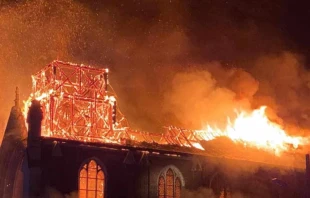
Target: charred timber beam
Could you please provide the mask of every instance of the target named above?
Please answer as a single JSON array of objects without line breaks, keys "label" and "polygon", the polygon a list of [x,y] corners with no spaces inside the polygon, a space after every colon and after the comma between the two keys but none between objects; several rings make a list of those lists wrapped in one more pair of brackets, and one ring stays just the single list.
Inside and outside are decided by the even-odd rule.
[{"label": "charred timber beam", "polygon": [[149,148],[137,145],[137,146],[120,145],[116,144],[103,143],[99,143],[89,142],[85,143],[80,141],[74,140],[65,140],[61,138],[41,137],[42,139],[42,143],[45,144],[53,144],[55,143],[52,143],[56,141],[60,143],[65,143],[66,145],[77,146],[93,147],[98,148],[112,150],[128,150],[140,152],[144,151],[148,151],[151,154],[169,155],[171,156],[175,155],[180,156],[190,156],[195,155],[194,152],[196,151],[189,151],[189,148],[179,147],[174,150],[172,150],[161,148]]}]

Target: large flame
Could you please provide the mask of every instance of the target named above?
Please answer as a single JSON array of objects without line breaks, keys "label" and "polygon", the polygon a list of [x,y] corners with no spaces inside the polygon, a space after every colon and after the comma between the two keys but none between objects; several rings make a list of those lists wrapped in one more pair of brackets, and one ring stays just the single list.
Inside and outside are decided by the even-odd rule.
[{"label": "large flame", "polygon": [[[232,141],[241,143],[245,146],[249,147],[253,147],[273,152],[277,155],[280,155],[282,152],[287,151],[292,148],[292,147],[296,149],[300,145],[304,145],[309,143],[309,138],[298,136],[292,136],[288,135],[281,125],[278,124],[269,120],[265,112],[267,106],[263,106],[258,109],[256,109],[250,112],[244,111],[240,111],[236,112],[236,117],[233,121],[232,118],[227,117],[227,126],[223,129],[206,124],[206,127],[202,130],[196,130],[195,133],[199,135],[203,140],[209,141],[214,139],[218,137],[229,137]],[[49,95],[53,93],[53,90],[49,90],[49,91],[40,95],[36,94],[30,96],[24,103],[23,113],[26,119],[28,109],[31,104],[31,100],[34,99],[41,101],[48,97]],[[204,150],[204,149],[199,142],[195,142],[191,144],[197,149]],[[119,141],[112,141],[108,139],[105,139],[104,142],[119,143]],[[132,139],[136,139],[136,137],[132,137]],[[86,141],[85,139],[82,140]]]},{"label": "large flame", "polygon": [[251,112],[241,111],[237,112],[237,116],[235,120],[232,121],[230,117],[227,120],[227,127],[223,130],[219,129],[219,128],[206,125],[205,129],[197,131],[205,140],[211,140],[217,137],[224,136],[229,138],[235,142],[240,142],[247,146],[255,147],[261,149],[272,151],[278,154],[284,151],[288,151],[292,146],[297,149],[299,145],[303,145],[309,142],[308,138],[297,136],[289,136],[283,128],[282,126],[269,120],[265,112],[266,106],[263,106],[258,109],[254,110]]},{"label": "large flame", "polygon": [[279,154],[292,148],[298,148],[299,145],[304,145],[309,143],[309,138],[294,136],[289,136],[282,126],[269,120],[265,112],[266,107],[264,106],[250,112],[246,111],[238,111],[234,119],[228,117],[226,127],[220,129],[207,124],[203,130],[186,130],[175,127],[168,127],[166,133],[149,133],[133,130],[126,125],[121,124],[125,119],[122,114],[118,112],[119,117],[116,121],[116,100],[113,93],[108,93],[103,87],[108,85],[107,80],[107,74],[108,70],[97,69],[87,66],[61,62],[62,61],[54,61],[54,62],[32,77],[33,85],[33,91],[29,98],[24,102],[23,114],[27,119],[27,113],[32,100],[37,100],[41,103],[44,116],[42,123],[42,136],[78,140],[80,141],[110,143],[119,144],[146,143],[158,145],[175,145],[185,147],[189,147],[204,150],[200,140],[208,141],[221,136],[229,137],[232,141],[241,143],[246,146],[254,147],[274,152],[275,154]]}]

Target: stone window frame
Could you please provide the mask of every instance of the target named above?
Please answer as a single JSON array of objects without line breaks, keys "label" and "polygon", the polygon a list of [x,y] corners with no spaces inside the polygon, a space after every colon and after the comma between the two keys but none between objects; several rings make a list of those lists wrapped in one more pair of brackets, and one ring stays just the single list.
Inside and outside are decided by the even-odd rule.
[{"label": "stone window frame", "polygon": [[180,182],[181,186],[180,185],[181,189],[185,187],[185,181],[183,175],[179,169],[176,166],[172,165],[168,165],[161,169],[161,170],[157,178],[157,197],[159,197],[159,182],[160,178],[164,178],[164,185],[165,189],[164,192],[165,196],[163,197],[166,197],[166,174],[169,169],[171,169],[174,174],[174,198],[175,196],[175,191],[176,179],[178,178]]}]

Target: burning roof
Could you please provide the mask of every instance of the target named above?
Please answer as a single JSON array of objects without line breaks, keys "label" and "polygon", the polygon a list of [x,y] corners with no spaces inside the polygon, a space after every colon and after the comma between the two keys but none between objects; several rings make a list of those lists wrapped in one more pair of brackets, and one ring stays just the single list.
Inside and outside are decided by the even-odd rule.
[{"label": "burning roof", "polygon": [[[77,141],[79,142],[121,145],[128,145],[133,147],[154,148],[166,150],[174,150],[211,156],[225,156],[230,158],[243,159],[255,158],[261,162],[278,155],[292,151],[295,152],[297,148],[308,143],[308,138],[298,137],[292,137],[286,134],[285,130],[279,125],[270,121],[265,114],[265,107],[249,112],[237,112],[237,117],[233,121],[228,117],[227,126],[224,130],[209,126],[202,130],[187,130],[171,126],[166,128],[166,133],[151,133],[134,130],[129,127],[125,118],[117,106],[117,97],[110,85],[108,78],[109,70],[59,61],[54,61],[36,74],[32,76],[33,88],[32,94],[24,104],[24,116],[27,117],[27,112],[32,100],[37,100],[41,104],[44,117],[42,123],[42,132],[41,136],[48,138],[52,138]],[[263,155],[262,159],[253,156],[253,152],[262,151],[267,151],[268,155]],[[211,142],[217,142],[218,145],[232,145],[227,149],[222,149]],[[227,137],[230,141],[224,141],[220,137]]]},{"label": "burning roof", "polygon": [[177,145],[191,147],[195,145],[197,140],[188,137],[182,131],[176,132],[170,127],[165,134],[148,133],[135,130],[128,127],[126,120],[117,107],[116,102],[116,94],[109,88],[108,73],[108,69],[100,69],[89,66],[75,64],[58,61],[54,61],[32,77],[33,83],[33,91],[29,99],[25,102],[24,115],[26,118],[28,108],[33,100],[38,100],[41,104],[44,116],[42,124],[42,136],[75,140],[89,142],[98,142],[119,144],[123,144],[128,141]]}]

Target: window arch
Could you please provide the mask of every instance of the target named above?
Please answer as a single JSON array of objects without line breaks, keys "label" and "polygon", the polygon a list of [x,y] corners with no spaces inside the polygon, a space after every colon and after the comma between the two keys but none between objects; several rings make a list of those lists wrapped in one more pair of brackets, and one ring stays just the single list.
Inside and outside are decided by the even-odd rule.
[{"label": "window arch", "polygon": [[183,185],[184,187],[184,180],[180,172],[175,168],[171,166],[164,168],[162,172],[160,174],[158,181],[158,198],[180,198],[181,196],[181,189]]},{"label": "window arch", "polygon": [[105,180],[105,175],[100,165],[98,165],[96,161],[92,159],[88,162],[82,165],[82,167],[79,172],[79,198],[104,198]]}]

